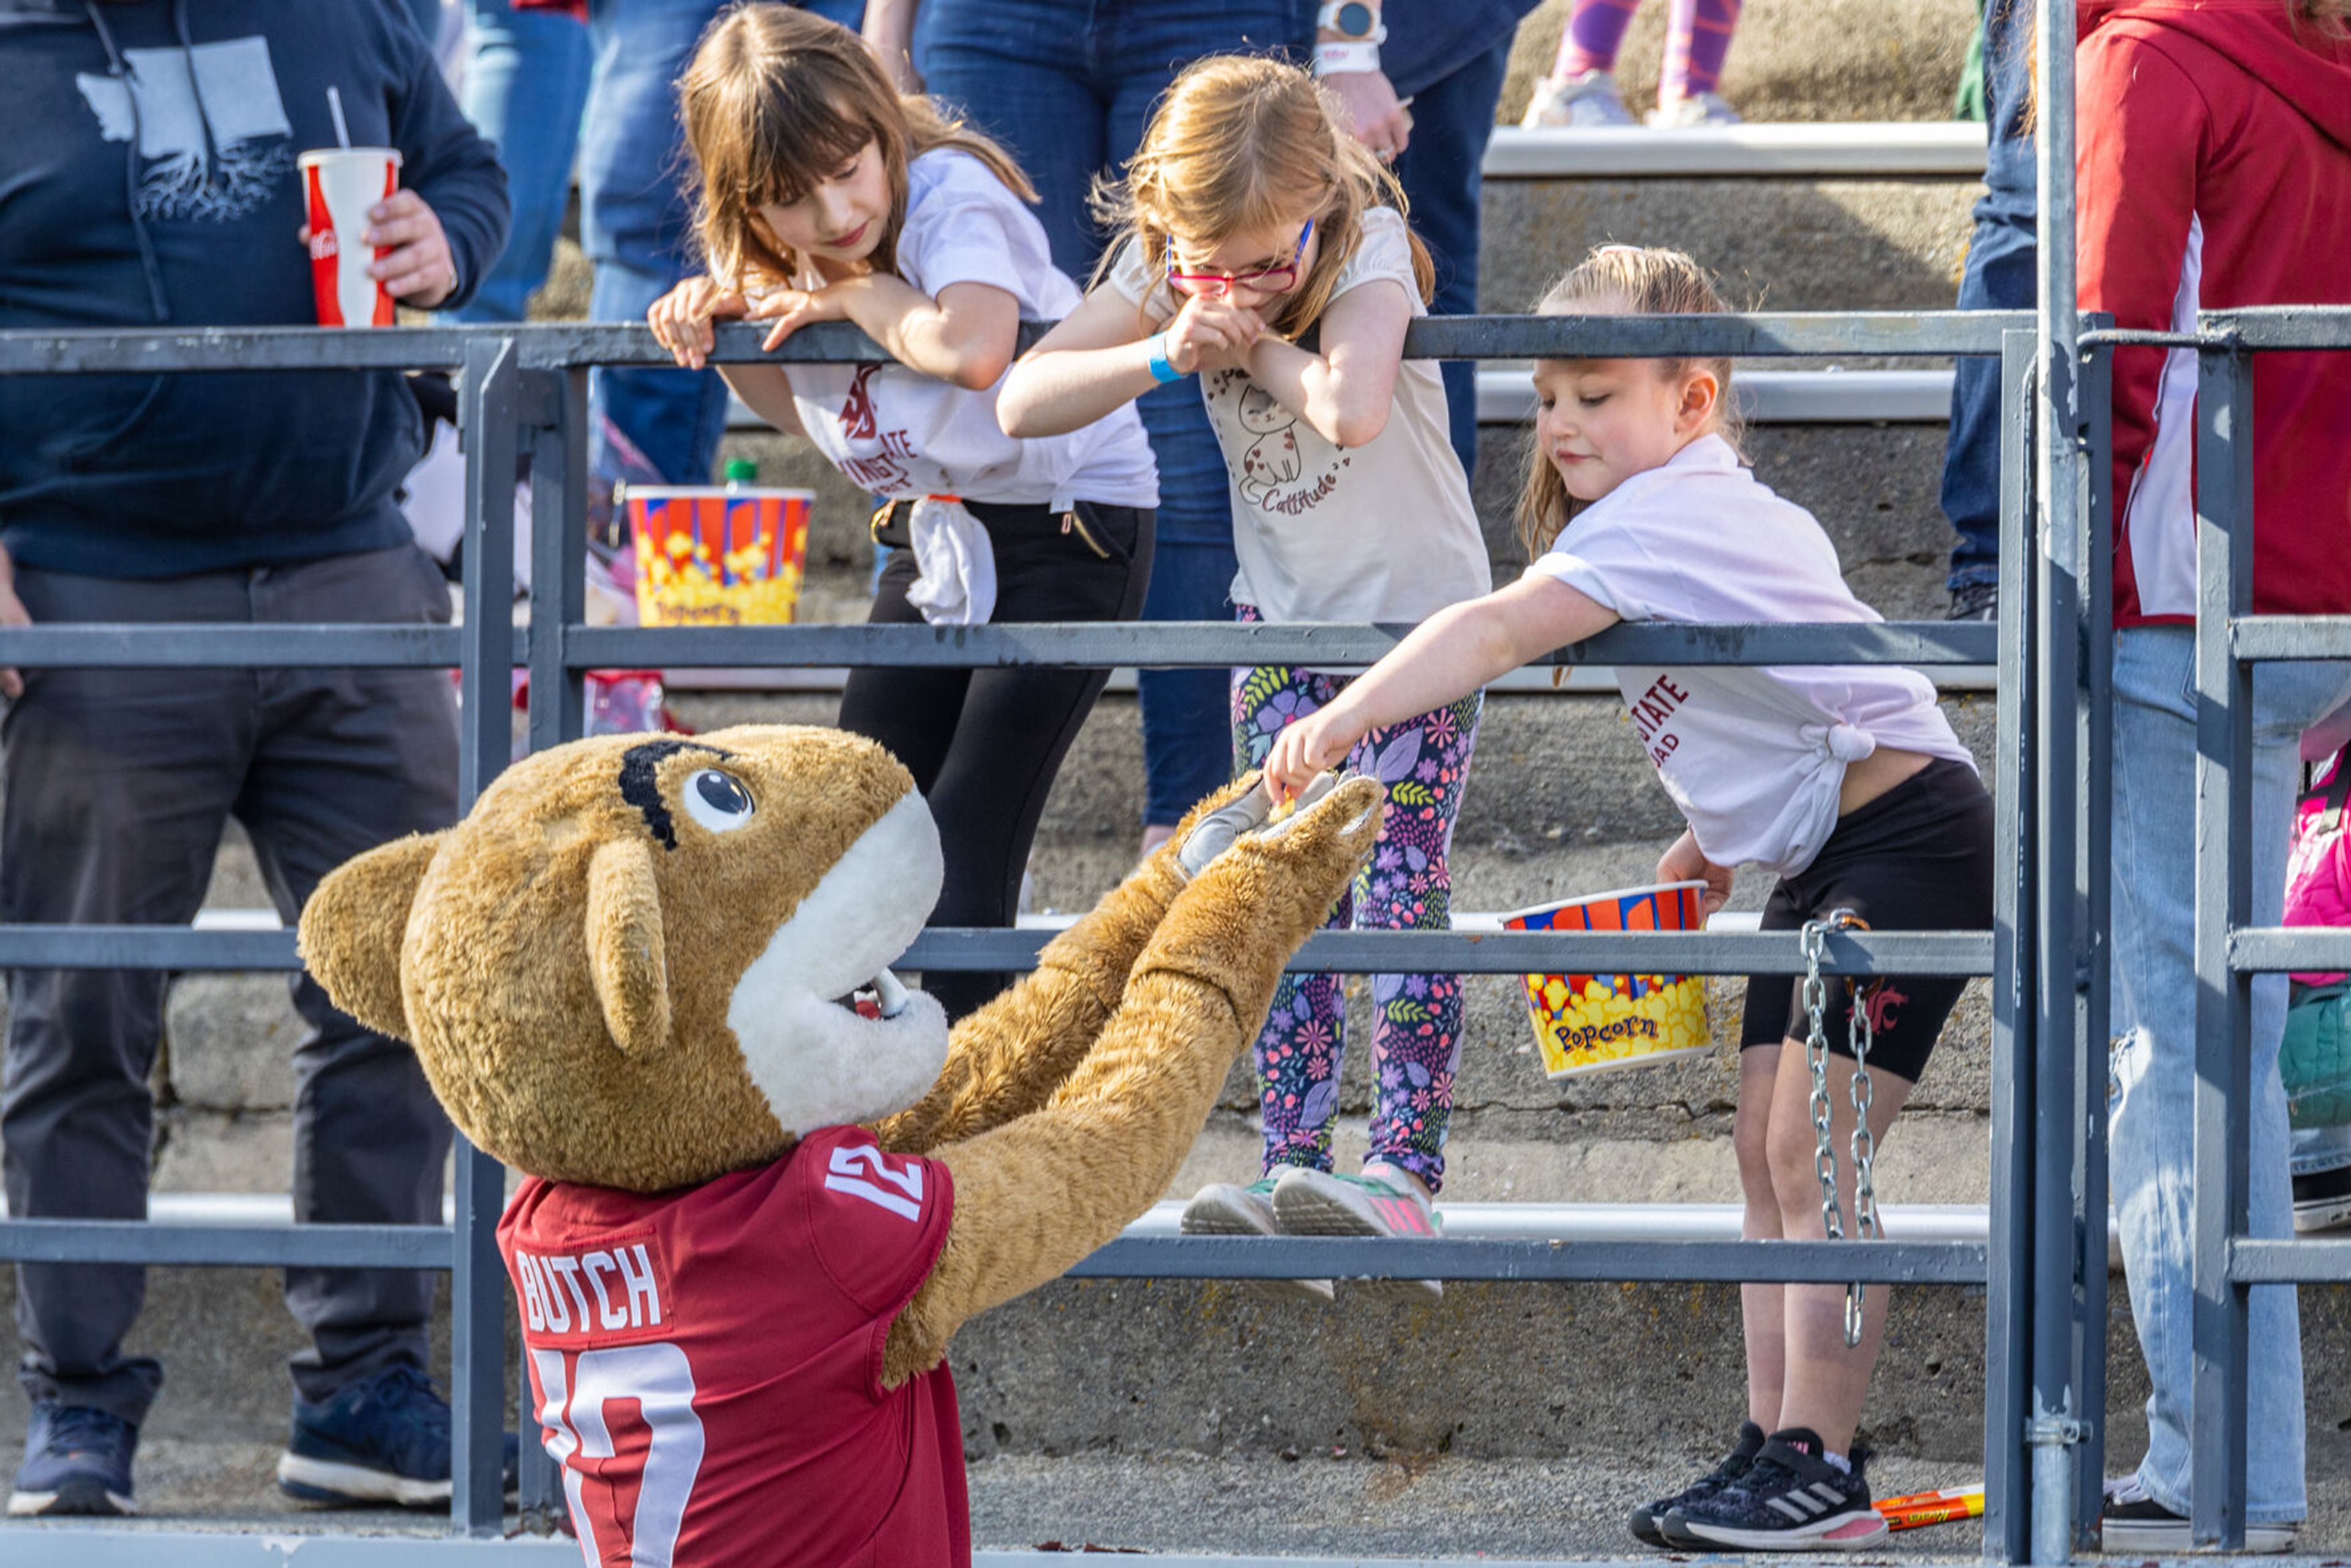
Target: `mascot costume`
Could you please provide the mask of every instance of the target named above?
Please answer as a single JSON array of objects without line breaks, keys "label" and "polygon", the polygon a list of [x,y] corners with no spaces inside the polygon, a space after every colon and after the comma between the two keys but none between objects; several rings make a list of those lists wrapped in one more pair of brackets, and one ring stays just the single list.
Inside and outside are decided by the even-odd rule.
[{"label": "mascot costume", "polygon": [[299,924],[302,956],[340,1008],[413,1045],[451,1118],[478,1146],[526,1174],[500,1224],[538,1418],[590,1564],[955,1565],[971,1557],[959,1416],[945,1351],[963,1322],[1061,1274],[1160,1198],[1270,1000],[1280,972],[1370,852],[1383,811],[1375,783],[1328,781],[1276,823],[1252,779],[1196,810],[1179,835],[1041,953],[1035,974],[951,1030],[937,1002],[889,973],[932,911],[943,877],[937,831],[907,771],[872,742],[830,729],[748,726],[696,737],[598,737],[537,754],[506,770],[457,827],[387,844],[339,868],[311,898]]}]

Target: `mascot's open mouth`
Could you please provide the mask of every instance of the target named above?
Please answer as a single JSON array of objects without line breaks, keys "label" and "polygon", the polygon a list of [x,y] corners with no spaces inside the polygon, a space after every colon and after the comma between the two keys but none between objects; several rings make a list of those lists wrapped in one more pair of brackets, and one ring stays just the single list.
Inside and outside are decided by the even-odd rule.
[{"label": "mascot's open mouth", "polygon": [[843,996],[834,998],[835,1005],[842,1007],[867,1019],[895,1019],[904,1009],[910,998],[910,990],[886,967],[880,970],[868,983]]},{"label": "mascot's open mouth", "polygon": [[921,1099],[945,1063],[949,1030],[938,1000],[901,982],[887,967],[913,945],[936,900],[945,870],[935,828],[921,798],[910,792],[870,827],[801,899],[738,981],[727,1014],[748,1071],[784,1129],[799,1135],[818,1126],[848,1124],[887,1113]]}]

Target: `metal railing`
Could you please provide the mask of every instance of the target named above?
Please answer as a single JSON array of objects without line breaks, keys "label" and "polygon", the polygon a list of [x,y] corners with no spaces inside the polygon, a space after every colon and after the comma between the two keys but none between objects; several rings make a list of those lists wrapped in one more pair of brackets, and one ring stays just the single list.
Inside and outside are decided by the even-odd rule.
[{"label": "metal railing", "polygon": [[[0,628],[0,664],[133,667],[159,664],[457,666],[464,700],[461,763],[465,802],[497,774],[511,747],[507,669],[529,670],[528,745],[538,749],[580,733],[583,672],[607,666],[1133,664],[1370,664],[1408,628],[1313,625],[832,626],[617,629],[584,625],[585,367],[664,361],[643,329],[606,325],[321,332],[300,329],[162,334],[0,334],[0,374],[417,366],[462,370],[461,420],[468,466],[465,612],[461,628],[152,625]],[[1123,1238],[1074,1272],[1185,1278],[1401,1277],[1510,1281],[1755,1280],[1988,1284],[1994,1366],[2010,1364],[2023,1313],[2022,1242],[1996,1176],[1991,1242],[1665,1241],[1574,1247],[1531,1239],[1234,1241],[1202,1238]],[[0,1257],[29,1261],[320,1264],[451,1268],[454,1276],[453,1383],[462,1447],[451,1506],[455,1529],[475,1536],[498,1530],[505,1274],[493,1240],[503,1173],[486,1155],[460,1152],[455,1227],[224,1228],[53,1219],[0,1221]],[[1419,357],[1726,353],[1750,357],[1999,353],[2013,367],[2030,357],[2029,316],[1946,313],[1671,318],[1464,318],[1415,323],[1405,352]],[[1813,663],[2001,665],[2002,757],[2024,757],[2032,695],[2023,684],[2024,626],[1935,622],[1820,626],[1621,626],[1554,657],[1560,664],[1780,664]],[[1292,968],[1347,971],[1802,973],[1794,935],[1747,932],[1617,935],[1327,932],[1310,939]],[[1994,933],[1856,932],[1831,937],[1827,972],[2009,976],[1995,1006],[1996,1081],[2018,1081],[2022,846],[2005,842]],[[124,927],[0,926],[0,966],[293,968],[292,934]],[[925,971],[1028,967],[1049,932],[937,929],[925,932],[903,962]],[[487,476],[511,474],[527,453],[543,526],[533,530],[535,598],[528,628],[512,624],[513,488]],[[853,329],[826,327],[795,336],[786,359],[874,359],[883,351]],[[543,1525],[559,1502],[553,1468],[535,1443],[524,1445],[524,1518]],[[758,359],[757,328],[722,329],[716,360]],[[2004,766],[1997,781],[2003,825],[2020,821],[2022,771]],[[2002,498],[2009,548],[2026,549],[2022,488]],[[2008,378],[2003,408],[2021,441],[2026,384]],[[1996,1483],[1995,1519],[2011,1497]]]}]

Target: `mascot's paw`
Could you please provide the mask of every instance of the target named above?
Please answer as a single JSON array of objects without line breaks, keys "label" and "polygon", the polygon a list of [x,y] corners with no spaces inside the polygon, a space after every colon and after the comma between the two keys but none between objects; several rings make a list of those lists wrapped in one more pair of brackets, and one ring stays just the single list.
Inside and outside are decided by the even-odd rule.
[{"label": "mascot's paw", "polygon": [[1275,837],[1289,832],[1304,815],[1329,796],[1343,782],[1339,774],[1327,772],[1317,777],[1299,796],[1283,807],[1274,804],[1257,772],[1244,777],[1238,794],[1228,793],[1221,803],[1199,813],[1176,839],[1177,862],[1187,876],[1197,875],[1207,864],[1244,837],[1263,831]]}]

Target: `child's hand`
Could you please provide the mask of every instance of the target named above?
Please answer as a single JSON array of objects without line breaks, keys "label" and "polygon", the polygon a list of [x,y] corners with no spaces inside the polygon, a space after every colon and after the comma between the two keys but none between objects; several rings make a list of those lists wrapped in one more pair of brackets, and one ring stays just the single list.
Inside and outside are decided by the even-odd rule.
[{"label": "child's hand", "polygon": [[1344,760],[1361,737],[1361,732],[1326,708],[1285,727],[1278,735],[1263,767],[1269,791],[1278,803],[1296,797],[1319,775]]},{"label": "child's hand", "polygon": [[1180,374],[1190,374],[1199,371],[1234,368],[1241,364],[1265,329],[1263,319],[1256,310],[1238,306],[1221,297],[1196,295],[1190,298],[1166,328],[1168,361]]},{"label": "child's hand", "polygon": [[706,356],[715,344],[714,321],[723,319],[741,319],[753,313],[752,304],[742,293],[723,287],[706,276],[687,278],[654,302],[648,311],[647,321],[657,342],[672,352],[680,367],[699,371],[706,361]]},{"label": "child's hand", "polygon": [[1659,860],[1655,875],[1659,883],[1702,881],[1708,884],[1702,901],[1705,914],[1709,917],[1726,904],[1732,887],[1733,869],[1713,863],[1700,852],[1692,831],[1687,830]]},{"label": "child's hand", "polygon": [[773,351],[801,327],[816,322],[849,319],[845,298],[836,285],[812,291],[785,287],[768,291],[752,299],[750,313],[754,319],[774,319],[775,324],[762,343],[763,350]]}]

